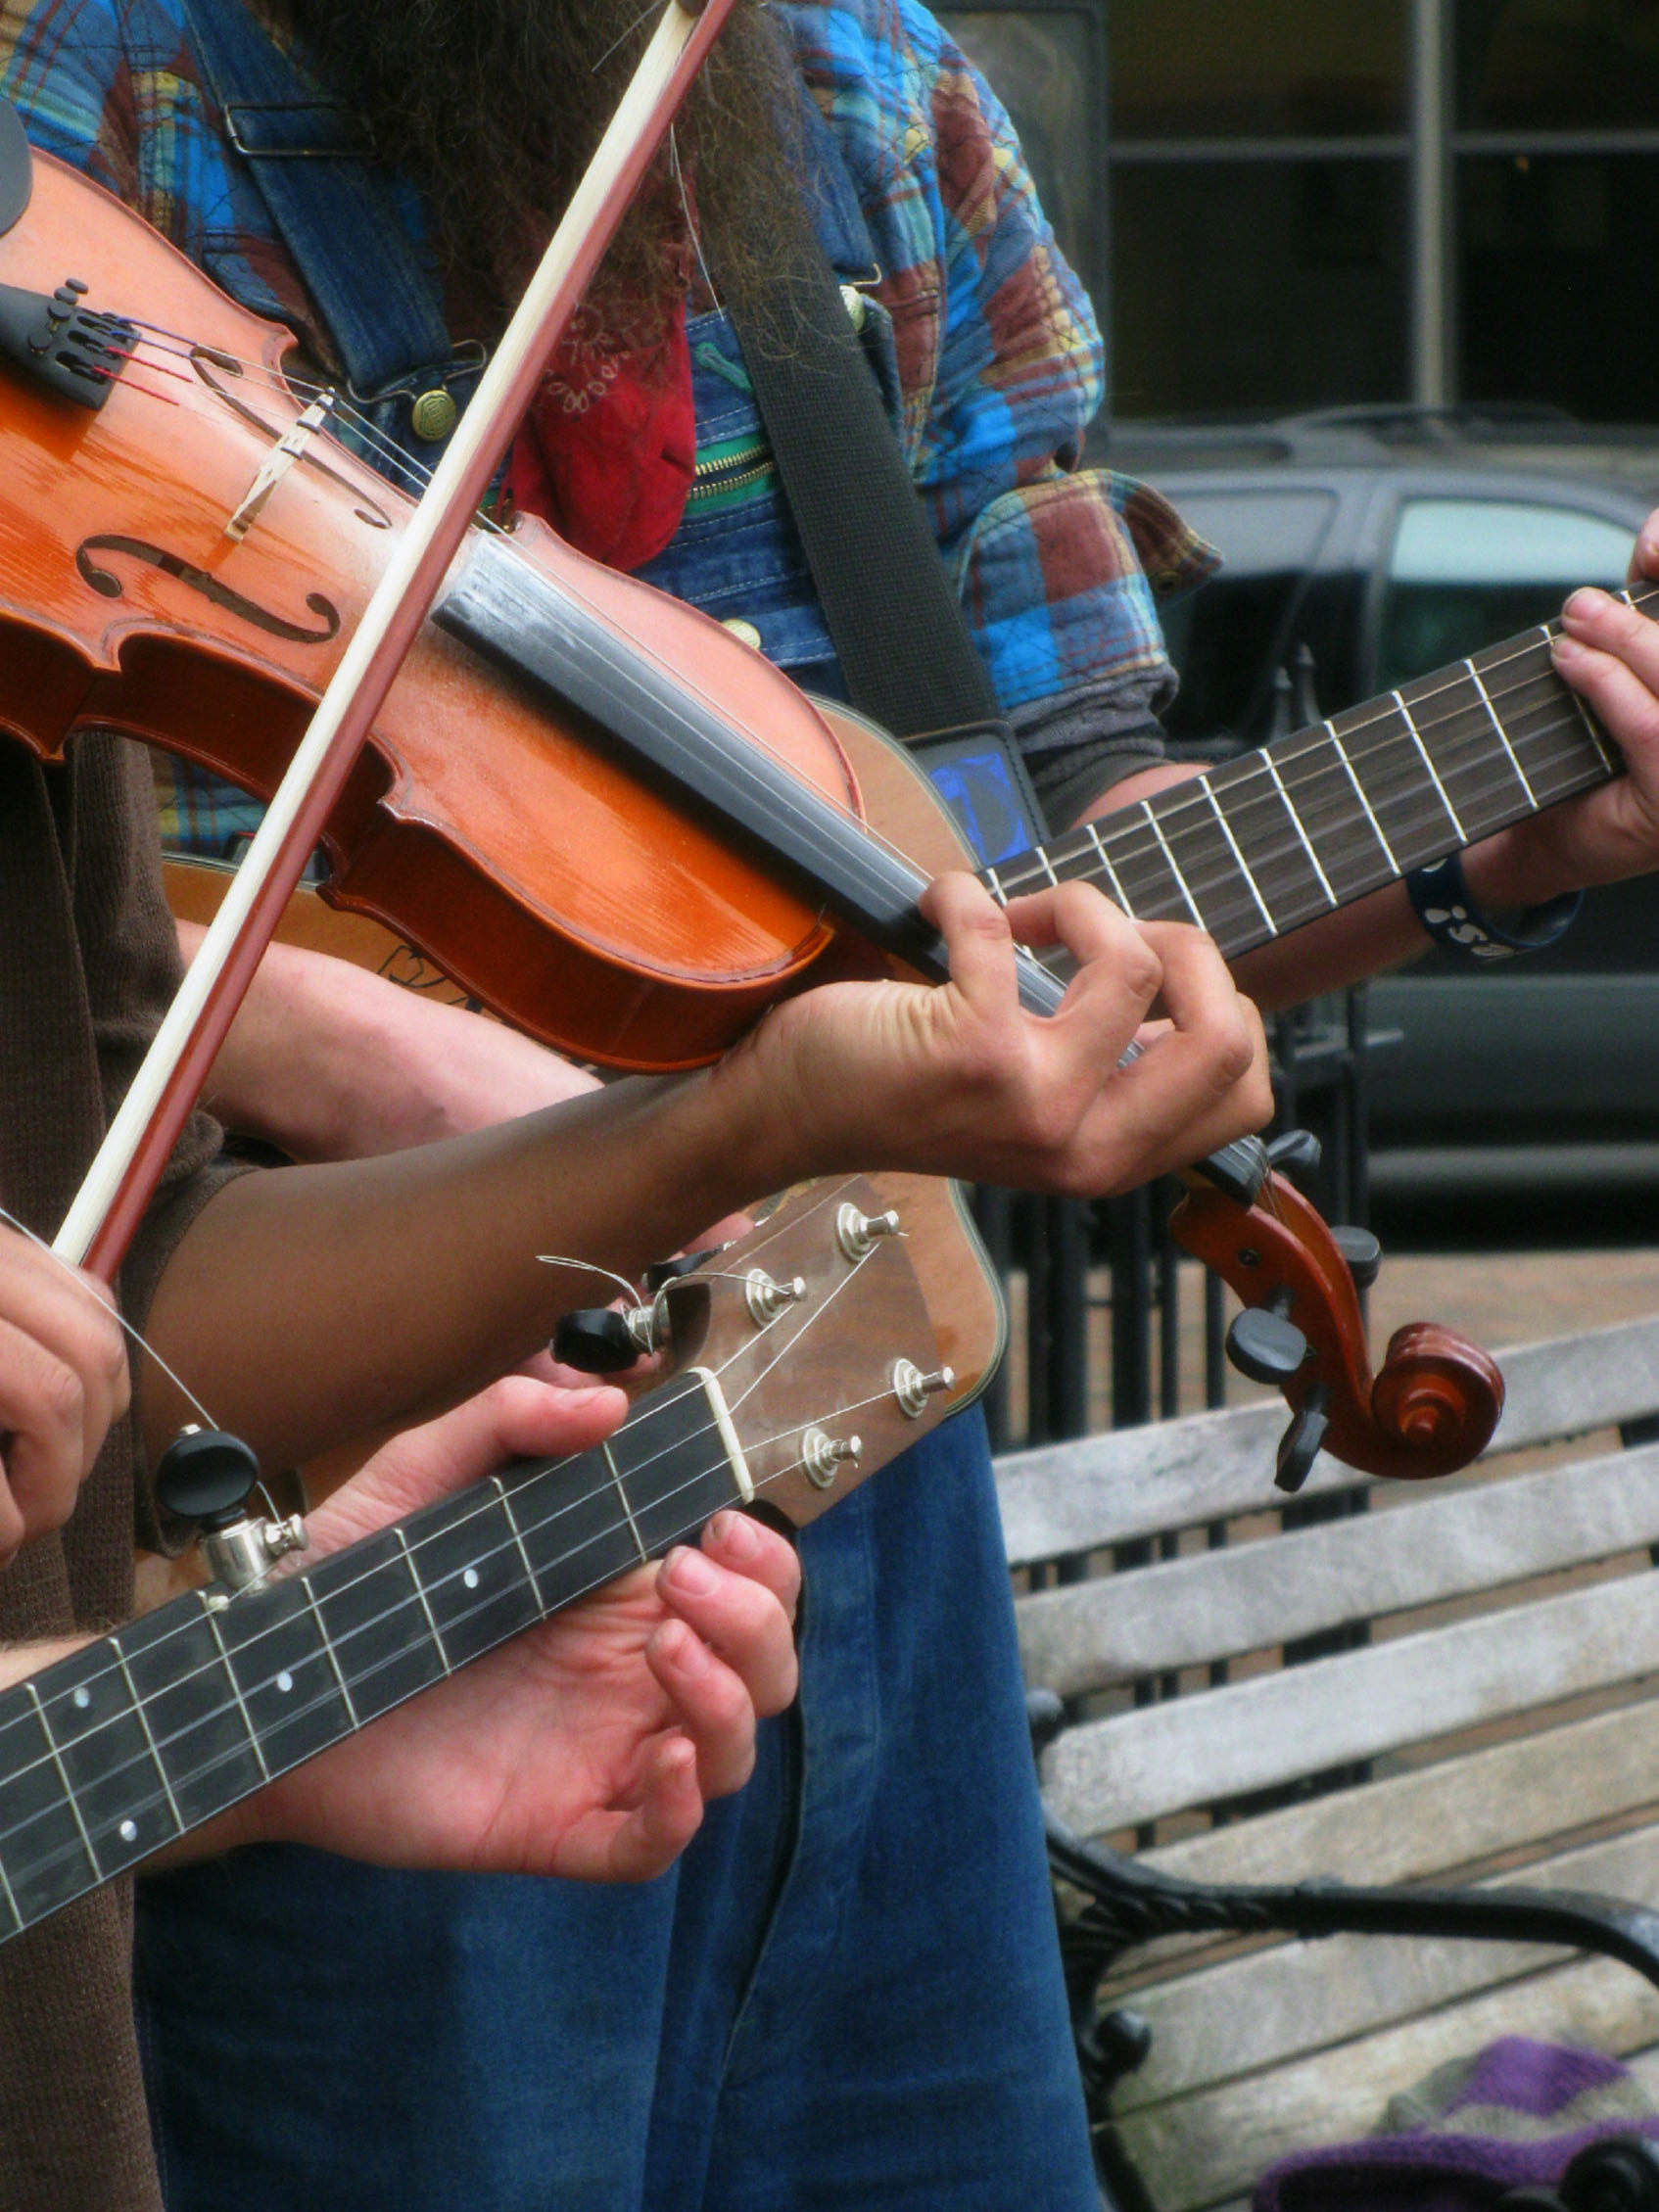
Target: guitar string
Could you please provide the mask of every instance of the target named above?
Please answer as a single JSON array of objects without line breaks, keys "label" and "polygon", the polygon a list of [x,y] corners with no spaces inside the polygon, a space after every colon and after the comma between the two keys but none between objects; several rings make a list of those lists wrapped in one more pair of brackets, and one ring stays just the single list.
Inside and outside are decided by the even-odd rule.
[{"label": "guitar string", "polygon": [[[54,1867],[67,1859],[87,1857],[87,1850],[77,1833],[75,1838],[50,1850],[26,1863],[20,1860],[14,1868],[7,1868],[8,1878],[24,1883]],[[473,1656],[475,1660],[487,1656],[488,1651],[571,1608],[617,1578],[616,1575],[606,1572],[560,1600],[551,1613],[540,1614],[538,1619],[510,1631]],[[286,1710],[285,1722],[304,1718],[331,1706],[339,1705],[344,1712],[347,1708],[337,1683],[319,1695]],[[191,1769],[190,1780],[197,1780],[209,1776],[222,1767],[233,1764],[246,1755],[248,1743],[240,1738],[237,1744]],[[0,1844],[9,1847],[16,1837],[57,1809],[49,1805],[0,1833]],[[147,1814],[155,1809],[168,1805],[167,1793],[163,1790],[128,1804],[125,1817]],[[100,1781],[111,1779],[132,1768],[156,1763],[151,1758],[147,1741],[144,1749],[129,1759],[118,1763],[100,1777]],[[273,1781],[294,1770],[291,1766],[278,1769],[277,1773],[268,1777],[262,1774],[244,1791],[214,1809],[214,1812],[204,1817],[211,1819],[243,1797],[254,1794],[265,1785],[267,1778]],[[193,1722],[157,1741],[157,1751],[168,1747],[213,1719],[221,1718],[231,1709],[227,1707],[203,1720]],[[374,1675],[408,1657],[411,1645],[386,1659],[376,1661],[354,1678],[359,1684],[369,1681]],[[490,1593],[453,1618],[452,1626],[459,1626],[496,1603],[501,1593]],[[420,1606],[419,1593],[413,1593],[376,1617],[375,1624],[381,1624],[402,1613]],[[805,1463],[797,1459],[754,1485],[757,1491],[801,1471]],[[373,1722],[363,1722],[358,1727],[347,1726],[343,1731],[294,1765],[303,1765],[347,1737],[360,1732],[360,1728]],[[694,1519],[678,1529],[669,1540],[672,1545],[696,1532],[703,1524],[703,1519]],[[328,1680],[327,1654],[323,1649],[296,1662],[296,1668],[315,1664],[324,1667],[324,1680]],[[408,1699],[438,1685],[446,1675],[425,1683],[383,1710],[388,1714]],[[20,1919],[20,1925],[11,1934],[20,1934],[60,1907],[56,1904],[43,1912],[31,1915],[27,1920]],[[883,1391],[870,1399],[837,1410],[838,1414],[857,1413],[868,1404],[880,1402],[890,1393]],[[161,1842],[172,1841],[204,1823],[196,1820]],[[90,1730],[67,1749],[72,1751],[98,1731]],[[113,1877],[100,1875],[95,1883],[85,1885],[73,1895],[84,1894],[84,1888],[101,1886],[102,1882]],[[605,1533],[612,1535],[618,1533],[629,1525],[624,1520]],[[704,1475],[716,1472],[727,1463],[723,1461],[704,1471]],[[337,1642],[343,1644],[358,1631],[355,1630]],[[508,1544],[497,1550],[516,1550],[516,1545]],[[573,1557],[585,1546],[576,1547],[566,1558]],[[55,1764],[51,1760],[33,1763],[37,1765]],[[112,1722],[100,1724],[105,1727],[118,1724]],[[473,1660],[466,1660],[461,1665],[473,1664]],[[373,1718],[383,1718],[385,1714],[376,1714]],[[163,1848],[159,1842],[152,1849]],[[0,1942],[10,1939],[0,1935]],[[777,1441],[772,1437],[762,1442]],[[69,1897],[61,1903],[72,1902]],[[257,1689],[264,1685],[253,1685]]]},{"label": "guitar string", "polygon": [[[1352,765],[1356,767],[1386,746],[1410,743],[1408,731],[1401,728],[1398,708],[1379,700],[1374,713],[1338,733]],[[637,640],[628,641],[640,660],[656,669],[686,695],[696,699],[741,737],[773,760],[781,758],[767,742],[763,734],[728,712],[722,703],[682,672],[670,668],[656,653]],[[895,842],[863,822],[846,801],[830,793],[816,794],[889,854],[913,868],[917,865]],[[1299,749],[1292,744],[1272,749],[1277,768],[1296,767],[1332,742],[1321,724],[1303,733],[1310,741]],[[1482,718],[1487,702],[1464,700],[1446,715],[1416,723],[1416,735],[1426,738],[1467,714]],[[1181,814],[1194,809],[1202,816],[1209,812],[1209,800],[1203,793],[1168,802],[1159,813],[1160,827],[1167,827]],[[602,611],[577,587],[562,579],[560,588],[568,598],[608,632]],[[1420,707],[1459,685],[1467,685],[1473,679],[1447,669],[1447,682],[1429,692],[1418,691],[1410,703]],[[1484,662],[1486,672],[1501,668],[1513,661],[1540,651],[1540,643],[1526,633],[1526,642],[1500,660]],[[1156,836],[1149,834],[1141,845],[1122,848],[1130,862],[1157,852]],[[247,362],[242,365],[253,368],[268,379],[272,392],[281,392],[283,381],[261,363]],[[1513,772],[1504,765],[1487,790],[1501,790],[1512,780]],[[1546,660],[1514,690],[1553,674]],[[1349,746],[1349,738],[1363,739],[1365,731],[1377,729],[1384,731],[1380,740]],[[1041,884],[1047,874],[1040,862],[1021,880]],[[489,518],[482,518],[487,529],[510,546],[510,537]],[[1438,806],[1426,800],[1418,820],[1437,820]],[[1577,729],[1576,710],[1563,718],[1563,729]],[[1509,691],[1492,692],[1489,686],[1488,698],[1494,707]],[[1479,790],[1464,794],[1466,804],[1488,794]],[[1557,625],[1539,626],[1541,638],[1547,638]],[[1287,838],[1280,852],[1292,852],[1298,849],[1295,840]],[[411,466],[400,452],[399,457],[414,476],[420,473],[418,464]],[[1224,875],[1199,887],[1214,890],[1217,881],[1229,880]],[[1329,772],[1336,764],[1326,761],[1321,772]],[[294,389],[323,389],[298,383]],[[211,395],[212,387],[202,387],[204,395]]]},{"label": "guitar string", "polygon": [[[343,1651],[356,1635],[364,1634],[415,1609],[425,1610],[423,1595],[442,1586],[441,1581],[427,1588],[416,1579],[416,1588],[340,1636],[327,1639],[322,1647],[295,1661],[295,1668],[315,1664],[324,1668],[323,1679],[327,1681],[329,1653]],[[597,1485],[584,1500],[572,1501],[539,1520],[520,1525],[514,1536],[478,1554],[476,1559],[462,1563],[442,1579],[450,1581],[470,1569],[485,1566],[498,1557],[521,1553],[524,1539],[537,1535],[579,1503],[609,1495],[612,1486],[608,1482]],[[231,1708],[227,1706],[213,1714],[189,1722],[167,1736],[154,1737],[146,1727],[144,1747],[130,1758],[112,1765],[98,1778],[102,1785],[138,1766],[159,1765],[159,1753],[179,1743],[187,1736],[224,1717]],[[790,1431],[811,1426],[819,1418],[842,1421],[872,1406],[884,1403],[891,1394],[890,1385],[861,1400],[790,1422],[774,1435],[750,1443],[746,1449],[765,1449]],[[775,1355],[769,1365],[733,1403],[732,1411],[740,1406],[771,1371],[796,1345],[853,1278],[848,1274],[804,1325],[791,1341]],[[541,1570],[544,1575],[580,1558],[581,1553],[631,1529],[633,1519],[625,1512],[624,1517],[571,1548]],[[163,1686],[161,1694],[169,1694],[185,1682],[206,1674],[228,1671],[233,1684],[243,1697],[269,1685],[255,1683],[244,1689],[228,1660],[216,1654],[213,1663]],[[344,1700],[337,1685],[325,1688],[321,1695],[284,1710],[283,1725],[339,1702],[349,1712],[349,1694]],[[651,1502],[658,1509],[687,1490],[692,1489],[711,1475],[730,1470],[730,1457],[724,1454]],[[544,1622],[617,1578],[616,1573],[608,1570],[560,1600],[551,1611],[539,1614]],[[135,1707],[90,1728],[60,1749],[60,1753],[78,1751],[81,1746],[134,1718]],[[21,1882],[54,1864],[71,1851],[77,1853],[84,1848],[76,1837],[76,1842],[33,1860],[25,1866],[22,1861],[10,1869]],[[189,1779],[197,1780],[246,1754],[248,1745],[240,1740],[233,1748],[191,1769]],[[0,1845],[9,1846],[31,1826],[58,1809],[49,1804],[0,1832]],[[451,1629],[459,1627],[498,1601],[503,1592],[486,1592],[477,1602],[453,1616],[450,1624]],[[407,1646],[386,1658],[377,1661],[352,1677],[358,1685],[371,1679],[377,1672],[405,1659],[413,1647]],[[757,1493],[801,1471],[806,1461],[797,1458],[753,1484]],[[127,1805],[127,1816],[148,1812],[168,1802],[166,1789]],[[409,1547],[411,1553],[445,1538],[478,1515],[470,1515]],[[670,1546],[699,1529],[710,1516],[701,1515],[678,1528],[668,1539]],[[238,1658],[255,1650],[258,1644],[289,1624],[280,1623],[236,1648]],[[45,1766],[58,1764],[58,1756],[51,1755],[19,1767],[7,1783]],[[321,1593],[324,1600],[333,1600],[384,1569],[373,1569],[337,1589]],[[718,1434],[717,1425],[712,1423],[694,1431],[674,1449],[688,1448],[700,1436]],[[484,1510],[490,1510],[501,1504],[498,1495],[489,1499]],[[189,1627],[198,1628],[205,1616],[193,1615]],[[162,1650],[170,1637],[160,1640],[148,1650]],[[629,1471],[636,1477],[648,1462]],[[533,1596],[537,1577],[532,1570],[531,1584]],[[138,1707],[147,1706],[150,1699],[139,1699]],[[489,1489],[488,1477],[479,1487]],[[507,1520],[511,1527],[514,1519],[509,1509]],[[106,1676],[114,1674],[118,1670],[105,1670]],[[35,1718],[31,1707],[27,1718]],[[148,1651],[138,1656],[148,1659]],[[394,1560],[382,1564],[400,1564]],[[349,1727],[345,1733],[356,1732]]]},{"label": "guitar string", "polygon": [[[782,1334],[792,1315],[788,1308],[757,1331],[755,1337],[735,1347],[719,1368],[711,1371],[718,1381],[775,1332],[780,1333],[780,1345],[746,1388],[732,1401],[728,1411],[736,1411],[782,1361],[791,1353],[812,1327],[869,1264],[875,1253],[869,1253],[851,1264],[847,1272],[819,1302],[811,1313],[801,1318],[801,1325],[788,1337]],[[475,1508],[446,1524],[445,1528],[409,1548],[417,1555],[421,1545],[449,1538],[494,1509],[499,1499],[488,1494],[491,1478],[485,1477],[474,1486],[479,1494]],[[527,1527],[522,1533],[537,1534],[558,1519],[611,1493],[612,1480],[607,1476],[588,1491],[561,1503],[552,1513]],[[635,1437],[653,1420],[658,1420],[675,1410],[683,1400],[653,1402],[657,1393],[653,1393],[640,1410],[614,1435]],[[718,1434],[718,1424],[712,1421],[691,1433],[691,1437],[673,1442],[638,1461],[630,1470],[631,1477],[637,1478],[698,1435]],[[796,1227],[802,1227],[857,1179],[844,1178],[837,1190],[829,1192],[779,1231],[780,1236]],[[189,1619],[145,1648],[145,1656],[166,1650],[168,1643],[195,1630],[203,1616],[193,1613]],[[75,1686],[88,1688],[123,1678],[119,1661],[84,1677]],[[332,1598],[342,1597],[381,1571],[371,1567],[328,1593]],[[216,1659],[166,1685],[169,1690],[213,1671],[219,1663]],[[279,1632],[283,1624],[277,1624],[238,1648],[251,1652],[267,1635]],[[665,1494],[662,1503],[716,1469],[705,1469]],[[31,1771],[33,1766],[52,1763],[47,1758],[18,1768],[10,1780]],[[96,1728],[86,1730],[76,1742],[89,1741],[100,1731]],[[513,1548],[509,1544],[479,1555],[482,1561],[494,1557],[497,1551]],[[100,1726],[117,1726],[124,1716],[118,1715]],[[18,1717],[24,1721],[32,1718],[32,1707]],[[457,1502],[467,1494],[465,1490],[452,1494]],[[601,1532],[607,1535],[617,1532],[613,1528]],[[561,1461],[549,1462],[549,1470]],[[0,1723],[0,1729],[16,1723]]]}]

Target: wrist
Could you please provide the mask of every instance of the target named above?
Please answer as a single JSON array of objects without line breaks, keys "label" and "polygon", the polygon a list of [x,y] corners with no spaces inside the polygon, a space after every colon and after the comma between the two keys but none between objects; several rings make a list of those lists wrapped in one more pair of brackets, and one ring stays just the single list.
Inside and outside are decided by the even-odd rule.
[{"label": "wrist", "polygon": [[1547,903],[1584,887],[1569,877],[1547,849],[1540,851],[1536,840],[1518,838],[1513,830],[1504,830],[1468,847],[1462,853],[1463,880],[1470,898],[1480,909],[1493,914],[1513,916]]}]

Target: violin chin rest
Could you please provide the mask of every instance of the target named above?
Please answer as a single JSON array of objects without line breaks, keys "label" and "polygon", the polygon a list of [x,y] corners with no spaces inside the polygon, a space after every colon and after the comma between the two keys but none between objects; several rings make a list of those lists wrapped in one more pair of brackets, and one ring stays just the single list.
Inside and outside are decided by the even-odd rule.
[{"label": "violin chin rest", "polygon": [[0,101],[0,236],[11,231],[29,206],[33,185],[32,153],[22,122],[15,108],[8,102]]}]

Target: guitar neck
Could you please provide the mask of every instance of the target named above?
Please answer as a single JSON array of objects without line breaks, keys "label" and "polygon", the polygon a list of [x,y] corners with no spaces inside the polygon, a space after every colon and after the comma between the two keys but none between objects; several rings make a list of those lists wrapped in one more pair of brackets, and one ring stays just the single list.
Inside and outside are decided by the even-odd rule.
[{"label": "guitar neck", "polygon": [[[1548,645],[1559,625],[1536,629],[1101,820],[982,874],[992,891],[1005,899],[1062,880],[1091,880],[1134,918],[1196,921],[1230,960],[1622,772],[1618,753],[1583,701],[1555,672]],[[1653,610],[1659,587],[1620,594],[1641,611]]]},{"label": "guitar neck", "polygon": [[683,1538],[750,1491],[740,1450],[714,1376],[697,1367],[651,1396],[608,1443],[571,1459],[523,1462],[294,1576],[229,1599],[217,1588],[177,1600],[0,1693],[0,1942],[16,1935],[498,1645]]}]

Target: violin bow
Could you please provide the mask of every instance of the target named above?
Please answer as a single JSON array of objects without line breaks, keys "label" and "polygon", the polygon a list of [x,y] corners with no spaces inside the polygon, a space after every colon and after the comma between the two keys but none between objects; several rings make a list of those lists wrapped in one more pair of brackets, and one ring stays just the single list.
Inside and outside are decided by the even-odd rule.
[{"label": "violin bow", "polygon": [[668,0],[661,21],[322,697],[256,836],[53,1244],[55,1254],[110,1284],[357,754],[487,492],[500,452],[530,404],[558,342],[735,2]]}]

